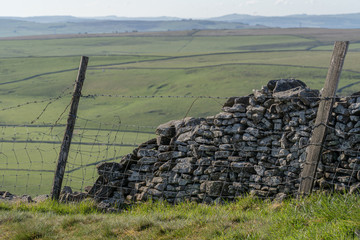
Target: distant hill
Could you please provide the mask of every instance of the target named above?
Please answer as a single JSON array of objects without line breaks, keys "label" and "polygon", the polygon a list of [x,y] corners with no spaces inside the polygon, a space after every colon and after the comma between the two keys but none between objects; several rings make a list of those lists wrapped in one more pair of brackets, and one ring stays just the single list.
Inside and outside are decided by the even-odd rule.
[{"label": "distant hill", "polygon": [[80,17],[68,16],[65,15],[61,16],[45,16],[23,17],[0,17],[0,19],[7,19],[25,21],[40,23],[49,23],[70,22],[85,22],[101,20],[110,21],[171,21],[182,20],[181,18],[171,17],[140,17],[136,18],[126,17],[108,16],[94,17]]},{"label": "distant hill", "polygon": [[360,13],[354,14],[326,15],[293,15],[277,17],[270,17],[235,14],[206,19],[182,19],[174,17],[146,17],[134,18],[110,16],[87,18],[82,18],[70,16],[43,16],[27,17],[23,18],[19,17],[0,17],[0,37],[10,37],[36,35],[61,34],[112,33],[135,32],[172,31],[190,30],[197,29],[205,30],[214,29],[238,29],[261,28],[322,28],[343,29],[360,28]]},{"label": "distant hill", "polygon": [[69,22],[82,22],[91,20],[92,19],[74,17],[72,16],[35,16],[33,17],[0,17],[0,20],[16,20],[29,22],[42,23],[50,23]]},{"label": "distant hill", "polygon": [[353,14],[326,15],[293,15],[277,17],[270,17],[258,16],[235,14],[227,15],[219,17],[207,19],[214,21],[237,22],[248,23],[246,24],[254,25],[258,24],[267,26],[272,27],[291,28],[295,27],[316,28],[339,28],[343,29],[356,28],[360,28],[360,13]]},{"label": "distant hill", "polygon": [[165,20],[161,21],[139,20],[115,20],[93,19],[84,19],[62,16],[64,17],[44,17],[22,18],[0,18],[0,37],[10,37],[36,35],[61,34],[71,34],[104,33],[142,32],[165,31],[176,31],[198,29],[235,29],[256,28],[265,27],[263,26],[252,26],[238,22],[228,22],[204,20]]}]

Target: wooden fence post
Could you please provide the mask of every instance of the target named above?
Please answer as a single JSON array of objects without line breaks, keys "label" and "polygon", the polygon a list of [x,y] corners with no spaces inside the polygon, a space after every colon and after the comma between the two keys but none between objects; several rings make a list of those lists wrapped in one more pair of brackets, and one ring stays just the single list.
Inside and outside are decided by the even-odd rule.
[{"label": "wooden fence post", "polygon": [[334,43],[334,48],[324,88],[321,96],[321,100],[319,105],[314,127],[309,145],[307,149],[307,156],[304,168],[301,174],[301,181],[299,189],[299,196],[309,195],[312,190],[318,163],[321,157],[322,149],[325,139],[325,135],[329,118],[332,111],[333,104],[344,61],[347,51],[349,43],[348,41],[338,41]]},{"label": "wooden fence post", "polygon": [[84,81],[88,62],[89,58],[82,55],[81,59],[77,77],[71,102],[71,105],[67,122],[67,126],[65,131],[56,169],[54,177],[53,185],[51,195],[52,200],[58,200],[60,195],[62,183],[65,171],[67,160],[71,142],[76,119],[78,106],[81,95],[82,86]]}]

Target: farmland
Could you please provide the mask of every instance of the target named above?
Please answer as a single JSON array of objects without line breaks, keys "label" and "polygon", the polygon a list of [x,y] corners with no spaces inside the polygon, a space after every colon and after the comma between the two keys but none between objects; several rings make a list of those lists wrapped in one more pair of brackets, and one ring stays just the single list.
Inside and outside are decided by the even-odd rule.
[{"label": "farmland", "polygon": [[[78,38],[63,36],[55,39],[38,37],[26,39],[0,39],[0,78],[1,108],[0,122],[2,126],[0,166],[0,188],[19,194],[27,193],[32,194],[48,193],[66,120],[67,110],[81,54],[90,57],[83,93],[79,108],[77,127],[69,161],[66,184],[81,190],[95,180],[94,163],[115,160],[127,153],[135,146],[153,137],[154,128],[161,123],[187,116],[202,117],[213,115],[220,111],[226,97],[248,95],[254,89],[258,89],[272,79],[295,78],[302,80],[311,88],[321,89],[325,79],[334,40],[351,40],[339,87],[339,95],[347,95],[360,90],[360,53],[359,49],[360,35],[356,29],[343,32],[336,30],[276,29],[273,33],[269,30],[242,30],[252,34],[245,34],[240,30],[231,33],[227,31],[193,31],[174,33],[127,34],[115,36],[103,36],[99,35]],[[178,96],[169,98],[163,96]]]}]

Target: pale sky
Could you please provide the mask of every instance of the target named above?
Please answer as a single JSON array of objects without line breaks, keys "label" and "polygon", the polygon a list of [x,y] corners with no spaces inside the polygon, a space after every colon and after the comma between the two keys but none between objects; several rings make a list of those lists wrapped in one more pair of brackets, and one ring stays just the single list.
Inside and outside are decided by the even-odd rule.
[{"label": "pale sky", "polygon": [[215,17],[233,13],[244,14],[270,16],[281,16],[295,14],[327,14],[356,13],[360,12],[360,0],[0,0],[0,16],[18,16],[22,17],[27,16],[60,15],[69,15],[83,17],[105,16],[114,15],[121,17],[151,17],[166,16],[186,18],[202,18]]}]

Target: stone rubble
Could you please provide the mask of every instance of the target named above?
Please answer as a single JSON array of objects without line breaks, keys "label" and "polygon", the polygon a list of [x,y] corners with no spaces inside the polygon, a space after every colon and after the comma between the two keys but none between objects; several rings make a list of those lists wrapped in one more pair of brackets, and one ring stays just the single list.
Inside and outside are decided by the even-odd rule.
[{"label": "stone rubble", "polygon": [[[1,191],[0,189],[0,201],[18,202],[29,203],[37,203],[45,201],[51,198],[48,194],[39,195],[33,198],[29,195],[25,195],[19,196],[11,193],[7,191]],[[65,186],[61,192],[60,195],[59,201],[64,203],[71,202],[79,202],[85,199],[88,195],[87,193],[73,192],[71,188],[67,186]]]},{"label": "stone rubble", "polygon": [[0,189],[0,201],[9,201],[16,202],[31,203],[35,201],[35,200],[32,199],[31,196],[27,195],[18,196],[10,193],[11,192],[5,191],[1,191]]},{"label": "stone rubble", "polygon": [[[285,80],[272,80],[260,90],[255,90],[250,96],[229,98],[221,112],[214,116],[203,118],[186,118],[182,120],[174,120],[159,126],[156,131],[156,138],[142,144],[119,162],[108,162],[99,164],[97,168],[99,176],[94,185],[88,191],[88,195],[93,197],[105,207],[114,206],[151,199],[156,200],[165,200],[171,203],[177,203],[185,200],[206,203],[212,203],[230,200],[248,193],[263,198],[272,198],[283,199],[297,194],[300,182],[300,175],[306,159],[306,151],[314,124],[320,97],[319,91],[310,89],[300,80],[289,79]],[[318,167],[314,186],[315,190],[328,191],[348,191],[352,193],[360,190],[360,159],[359,155],[360,141],[360,97],[356,95],[336,99],[331,117],[321,160]]]}]

